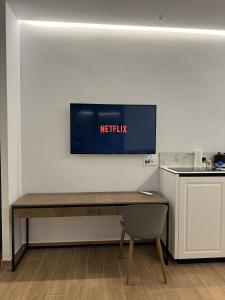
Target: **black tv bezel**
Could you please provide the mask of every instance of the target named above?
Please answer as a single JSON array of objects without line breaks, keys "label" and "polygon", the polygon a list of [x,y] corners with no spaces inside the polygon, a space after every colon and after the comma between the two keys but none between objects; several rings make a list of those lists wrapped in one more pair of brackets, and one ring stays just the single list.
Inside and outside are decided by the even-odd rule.
[{"label": "black tv bezel", "polygon": [[[136,155],[134,154],[139,155],[155,154],[158,152],[156,151],[157,145],[157,105],[155,104],[122,104],[118,103],[114,104],[106,103],[107,104],[99,103],[82,103],[78,102],[76,103],[70,103],[70,154],[73,155],[116,155],[114,154],[123,155],[131,155],[129,154]],[[118,106],[116,105],[129,106],[140,106],[144,107],[145,106],[150,107],[148,106],[155,107],[155,147],[154,152],[143,152],[145,151],[139,152],[99,152],[72,152],[72,146],[71,142],[72,138],[71,126],[72,122],[71,117],[71,106],[74,105],[100,105],[98,106],[105,105],[103,106],[109,105],[113,105]]]}]

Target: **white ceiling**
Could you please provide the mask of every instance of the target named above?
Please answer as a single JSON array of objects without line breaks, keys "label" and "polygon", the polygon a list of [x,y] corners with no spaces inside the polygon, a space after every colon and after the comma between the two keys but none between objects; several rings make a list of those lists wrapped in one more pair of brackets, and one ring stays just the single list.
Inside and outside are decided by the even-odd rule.
[{"label": "white ceiling", "polygon": [[[80,22],[91,23],[114,24],[134,25],[157,26],[183,27],[213,29],[225,29],[225,0],[8,0],[9,4],[15,13],[18,19],[34,20]],[[160,15],[166,16],[162,20],[158,19]]]}]

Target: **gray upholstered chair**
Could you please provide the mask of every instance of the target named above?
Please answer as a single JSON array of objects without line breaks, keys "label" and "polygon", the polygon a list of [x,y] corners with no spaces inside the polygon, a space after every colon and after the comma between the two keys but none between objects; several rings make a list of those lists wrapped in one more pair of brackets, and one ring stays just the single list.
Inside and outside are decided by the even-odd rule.
[{"label": "gray upholstered chair", "polygon": [[127,285],[130,281],[130,275],[132,263],[133,251],[134,239],[154,239],[156,243],[156,247],[159,258],[164,279],[164,282],[167,283],[166,275],[164,265],[164,260],[161,247],[160,236],[162,233],[165,224],[167,211],[168,209],[166,205],[160,204],[140,204],[136,205],[130,205],[123,208],[122,213],[122,218],[121,222],[122,228],[121,238],[119,250],[119,257],[121,257],[125,233],[126,233],[130,236],[129,249],[128,261],[127,272]]}]

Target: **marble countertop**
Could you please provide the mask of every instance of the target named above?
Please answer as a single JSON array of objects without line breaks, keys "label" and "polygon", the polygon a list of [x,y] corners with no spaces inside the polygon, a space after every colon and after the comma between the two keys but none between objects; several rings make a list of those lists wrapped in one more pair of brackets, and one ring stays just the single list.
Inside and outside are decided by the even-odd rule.
[{"label": "marble countertop", "polygon": [[221,174],[225,176],[225,170],[216,169],[208,170],[204,168],[200,168],[186,167],[169,167],[161,166],[160,168],[175,174],[195,174],[193,175],[202,174],[216,174]]}]

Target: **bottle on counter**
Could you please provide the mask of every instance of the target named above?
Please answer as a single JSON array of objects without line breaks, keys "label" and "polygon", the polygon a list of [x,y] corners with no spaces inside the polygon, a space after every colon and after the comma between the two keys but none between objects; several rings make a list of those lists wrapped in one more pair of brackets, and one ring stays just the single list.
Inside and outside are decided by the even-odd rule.
[{"label": "bottle on counter", "polygon": [[202,168],[205,168],[206,170],[207,164],[206,157],[203,157],[202,160]]},{"label": "bottle on counter", "polygon": [[209,158],[206,163],[207,167],[208,170],[212,170],[213,166],[212,162]]}]

